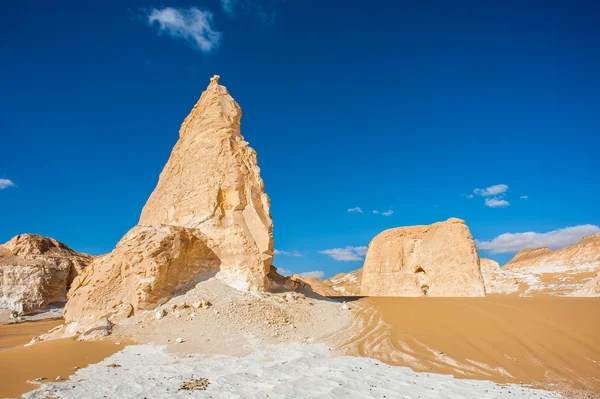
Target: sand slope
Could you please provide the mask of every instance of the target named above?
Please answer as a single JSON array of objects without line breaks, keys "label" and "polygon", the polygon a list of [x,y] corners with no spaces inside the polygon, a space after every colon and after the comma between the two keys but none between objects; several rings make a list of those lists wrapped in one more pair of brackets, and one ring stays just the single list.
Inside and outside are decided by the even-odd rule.
[{"label": "sand slope", "polygon": [[366,298],[352,304],[357,310],[351,328],[337,334],[341,349],[348,354],[378,358],[390,364],[406,365],[416,370],[451,374],[464,378],[489,379],[499,382],[523,383],[562,389],[566,385],[575,389],[584,389],[591,394],[600,392],[600,300],[592,298],[524,298],[499,296],[482,298]]}]

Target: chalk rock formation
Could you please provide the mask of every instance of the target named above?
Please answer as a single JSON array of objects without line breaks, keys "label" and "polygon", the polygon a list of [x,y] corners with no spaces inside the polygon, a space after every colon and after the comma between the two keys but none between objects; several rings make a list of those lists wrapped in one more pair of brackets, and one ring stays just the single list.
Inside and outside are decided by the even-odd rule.
[{"label": "chalk rock formation", "polygon": [[502,267],[507,270],[513,270],[537,268],[541,266],[561,266],[568,265],[572,267],[576,267],[580,266],[584,267],[589,266],[600,267],[600,232],[583,238],[575,244],[554,251],[545,247],[521,250],[508,262]]},{"label": "chalk rock formation", "polygon": [[16,236],[6,243],[0,246],[0,308],[10,309],[21,314],[30,313],[43,308],[48,304],[66,301],[66,293],[73,280],[92,259],[90,255],[79,253],[71,249],[64,244],[51,238],[33,234],[22,234]]},{"label": "chalk rock formation", "polygon": [[360,295],[360,291],[362,280],[363,269],[362,268],[346,273],[340,273],[324,281],[325,284],[330,286],[337,294],[339,296],[356,296]]},{"label": "chalk rock formation", "polygon": [[512,272],[503,270],[496,261],[490,259],[480,258],[480,266],[485,286],[486,294],[507,294],[516,293],[519,289],[519,283]]},{"label": "chalk rock formation", "polygon": [[74,281],[65,310],[65,319],[68,324],[64,335],[85,334],[104,320],[113,323],[138,311],[151,309],[166,301],[176,292],[214,275],[237,289],[260,291],[270,289],[269,273],[273,254],[273,242],[269,198],[265,193],[255,153],[240,134],[241,109],[215,76],[181,126],[179,137],[161,174],[157,185],[143,209],[138,225],[129,231],[111,253],[95,260],[83,274]]},{"label": "chalk rock formation", "polygon": [[127,317],[139,310],[149,310],[169,300],[174,293],[183,288],[191,285],[210,274],[214,275],[220,266],[220,260],[210,248],[208,238],[198,230],[175,226],[136,226],[125,235],[111,253],[96,258],[73,282],[64,314],[66,323],[74,323],[69,327],[71,335],[83,332],[99,320],[108,319],[114,322]]},{"label": "chalk rock formation", "polygon": [[600,232],[583,238],[575,244],[556,250],[552,250],[545,247],[519,251],[513,258],[502,267],[503,270],[512,274],[524,288],[521,293],[522,296],[541,295],[568,296],[600,296],[600,292],[595,292],[593,280],[600,272]]},{"label": "chalk rock formation", "polygon": [[242,290],[261,290],[269,288],[267,276],[273,258],[273,241],[269,199],[265,192],[255,152],[240,134],[241,109],[230,95],[225,87],[218,84],[219,76],[215,76],[181,127],[178,140],[153,192],[144,207],[138,224],[144,226],[171,225],[197,229],[211,239],[209,245],[221,261],[219,277],[230,285]]},{"label": "chalk rock formation", "polygon": [[361,295],[374,296],[437,296],[476,297],[485,295],[484,283],[480,271],[478,254],[470,232],[464,221],[452,217],[446,221],[427,225],[403,227],[386,230],[375,237],[370,243],[364,264],[361,288]]}]

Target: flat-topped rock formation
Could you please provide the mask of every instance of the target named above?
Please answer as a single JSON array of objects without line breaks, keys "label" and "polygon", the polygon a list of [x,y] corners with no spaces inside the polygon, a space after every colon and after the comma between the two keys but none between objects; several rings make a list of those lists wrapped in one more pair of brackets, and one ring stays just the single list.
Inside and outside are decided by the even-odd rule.
[{"label": "flat-topped rock formation", "polygon": [[270,289],[271,282],[268,276],[273,258],[273,241],[269,199],[264,190],[255,152],[240,134],[241,109],[215,75],[180,128],[179,137],[152,193],[142,211],[138,225],[129,231],[111,253],[99,258],[73,283],[65,313],[67,335],[83,334],[98,323],[115,322],[139,311],[155,308],[186,287],[216,274],[217,278],[234,288],[251,291],[264,291]]},{"label": "flat-topped rock formation", "polygon": [[364,266],[360,294],[367,296],[460,296],[476,297],[485,295],[485,288],[480,270],[478,254],[471,233],[463,220],[452,218],[447,221],[426,225],[402,227],[387,230],[374,237],[369,246]]},{"label": "flat-topped rock formation", "polygon": [[0,246],[0,308],[8,309],[21,314],[26,314],[42,309],[49,304],[66,301],[66,294],[73,280],[93,259],[90,255],[76,252],[64,244],[54,239],[35,234],[20,234]]},{"label": "flat-topped rock formation", "polygon": [[219,77],[215,76],[181,126],[179,138],[161,174],[157,185],[144,207],[138,224],[142,226],[170,225],[198,229],[209,238],[209,245],[221,261],[219,278],[237,288],[247,290],[264,290],[268,284],[267,277],[274,253],[269,197],[265,194],[255,152],[240,134],[241,109],[230,95],[225,87],[218,84]]}]

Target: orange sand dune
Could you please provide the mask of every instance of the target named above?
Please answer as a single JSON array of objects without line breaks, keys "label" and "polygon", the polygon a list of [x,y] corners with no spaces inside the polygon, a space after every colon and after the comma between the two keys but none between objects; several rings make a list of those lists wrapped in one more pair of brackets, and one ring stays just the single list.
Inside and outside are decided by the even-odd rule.
[{"label": "orange sand dune", "polygon": [[509,382],[530,384],[548,389],[580,390],[592,394],[600,392],[600,298],[563,298],[549,297],[527,298],[499,296],[479,298],[399,298],[381,297],[364,298],[352,304],[356,311],[351,327],[336,337],[342,342],[341,349],[352,355],[375,357],[389,364],[408,366],[418,371],[452,374],[460,378],[489,379],[502,383]]},{"label": "orange sand dune", "polygon": [[[83,367],[100,361],[123,348],[123,344],[117,345],[109,340],[84,342],[67,339],[53,341],[41,342],[29,347],[17,346],[6,349],[0,351],[0,398],[19,397],[24,393],[34,389],[38,386],[26,382],[44,377],[51,381],[59,376],[66,378],[76,372],[75,367]],[[57,325],[62,324],[62,320],[55,320],[8,325],[0,325],[0,345],[5,347],[18,345],[28,342],[35,336]]]}]

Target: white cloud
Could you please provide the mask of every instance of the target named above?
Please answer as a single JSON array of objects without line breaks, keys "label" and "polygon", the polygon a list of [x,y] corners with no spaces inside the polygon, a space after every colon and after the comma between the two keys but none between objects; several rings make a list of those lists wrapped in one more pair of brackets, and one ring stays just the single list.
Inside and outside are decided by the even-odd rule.
[{"label": "white cloud", "polygon": [[464,194],[463,192],[462,196],[463,196],[470,199],[473,198],[474,198],[474,194]]},{"label": "white cloud", "polygon": [[292,272],[290,270],[282,268],[277,268],[277,273],[278,273],[283,276],[288,276],[292,274]]},{"label": "white cloud", "polygon": [[527,195],[524,195],[520,196],[520,199],[528,199],[528,196]]},{"label": "white cloud", "polygon": [[508,206],[511,204],[506,200],[502,199],[501,197],[494,197],[492,198],[486,198],[485,201],[485,205],[491,208],[504,207]]},{"label": "white cloud", "polygon": [[361,261],[366,254],[368,246],[359,246],[357,247],[347,246],[344,248],[337,248],[322,250],[318,252],[329,256],[338,261]]},{"label": "white cloud", "polygon": [[193,7],[188,9],[174,8],[167,7],[162,9],[153,9],[148,16],[148,22],[152,25],[158,23],[159,33],[165,33],[176,38],[182,38],[186,40],[195,47],[204,52],[209,52],[215,49],[219,45],[220,41],[221,33],[216,31],[212,26],[213,15],[210,11],[206,11]]},{"label": "white cloud", "polygon": [[493,254],[500,253],[512,253],[523,249],[541,247],[545,246],[552,249],[558,249],[575,243],[585,236],[600,232],[600,227],[588,224],[559,229],[544,233],[529,232],[517,233],[505,233],[500,235],[489,241],[482,241],[476,240],[478,248]]},{"label": "white cloud", "polygon": [[0,189],[5,189],[9,187],[15,187],[15,185],[11,180],[7,179],[0,179]]},{"label": "white cloud", "polygon": [[484,189],[477,188],[473,190],[473,193],[480,196],[496,196],[504,193],[508,190],[508,186],[504,184],[497,184],[499,185],[494,185]]},{"label": "white cloud", "polygon": [[308,272],[304,272],[299,274],[301,278],[315,277],[313,278],[322,279],[325,275],[326,274],[322,271],[310,271]]},{"label": "white cloud", "polygon": [[391,216],[394,212],[393,210],[389,209],[388,211],[384,211],[372,210],[373,214],[378,214],[384,216]]},{"label": "white cloud", "polygon": [[289,252],[287,251],[279,250],[275,249],[274,252],[275,255],[291,256],[296,257],[301,257],[302,255],[300,252],[296,251]]},{"label": "white cloud", "polygon": [[363,210],[359,207],[355,207],[347,209],[347,212],[352,213],[363,213]]}]

